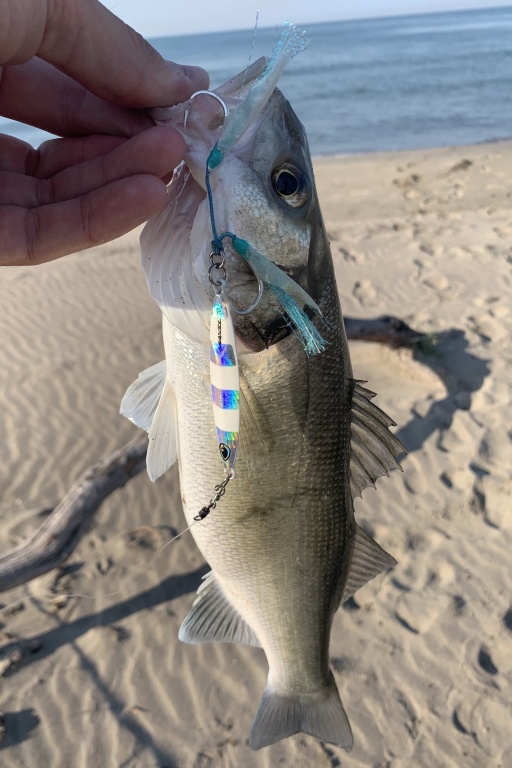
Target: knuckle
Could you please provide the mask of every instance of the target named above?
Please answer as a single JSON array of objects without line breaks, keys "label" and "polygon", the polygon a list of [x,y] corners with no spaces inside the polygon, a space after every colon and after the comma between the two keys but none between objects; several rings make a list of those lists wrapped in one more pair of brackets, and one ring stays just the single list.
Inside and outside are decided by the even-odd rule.
[{"label": "knuckle", "polygon": [[87,247],[99,244],[102,241],[96,237],[94,231],[94,220],[93,209],[88,195],[84,195],[79,198],[80,210],[80,214],[83,237],[84,242]]},{"label": "knuckle", "polygon": [[43,261],[40,244],[41,244],[41,225],[39,213],[37,209],[31,209],[26,212],[24,225],[25,231],[25,244],[24,263],[28,265],[37,265]]}]

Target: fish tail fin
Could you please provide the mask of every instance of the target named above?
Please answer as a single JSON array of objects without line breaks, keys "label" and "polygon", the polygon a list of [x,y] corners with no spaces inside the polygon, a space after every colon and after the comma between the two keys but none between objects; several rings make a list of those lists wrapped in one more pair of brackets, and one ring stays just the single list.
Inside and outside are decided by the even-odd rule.
[{"label": "fish tail fin", "polygon": [[316,693],[287,696],[276,693],[267,685],[254,720],[250,735],[249,742],[252,749],[257,750],[300,732],[311,735],[322,741],[334,744],[348,751],[352,748],[353,740],[350,725],[342,704],[335,681],[331,673],[328,685]]}]

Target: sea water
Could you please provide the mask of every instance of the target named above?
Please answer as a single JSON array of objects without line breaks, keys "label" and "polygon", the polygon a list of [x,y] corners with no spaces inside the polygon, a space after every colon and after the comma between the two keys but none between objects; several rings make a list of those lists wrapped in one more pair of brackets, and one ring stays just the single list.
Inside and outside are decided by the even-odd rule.
[{"label": "sea water", "polygon": [[[288,65],[280,84],[306,128],[313,155],[339,154],[468,144],[512,137],[512,7],[339,22],[304,26],[311,44]],[[269,55],[280,33],[279,28],[161,38],[150,41],[165,57],[178,62],[201,65],[209,71],[213,87],[225,81],[261,55]],[[37,146],[49,136],[33,128],[0,119],[0,130],[11,133]]]}]

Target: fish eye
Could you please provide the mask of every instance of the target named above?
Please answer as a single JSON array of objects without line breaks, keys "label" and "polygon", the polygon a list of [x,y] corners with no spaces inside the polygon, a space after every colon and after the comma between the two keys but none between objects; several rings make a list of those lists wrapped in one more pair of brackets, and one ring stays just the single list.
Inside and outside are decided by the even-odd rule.
[{"label": "fish eye", "polygon": [[228,461],[229,458],[231,454],[231,451],[228,445],[221,443],[219,446],[219,450],[223,461]]},{"label": "fish eye", "polygon": [[288,164],[284,164],[277,167],[273,170],[271,178],[273,187],[278,196],[289,205],[293,207],[300,207],[305,203],[309,196],[309,187],[306,176],[302,171],[295,167]]},{"label": "fish eye", "polygon": [[277,174],[274,182],[276,191],[282,196],[285,197],[293,195],[297,192],[299,184],[297,179],[289,170],[282,170]]}]

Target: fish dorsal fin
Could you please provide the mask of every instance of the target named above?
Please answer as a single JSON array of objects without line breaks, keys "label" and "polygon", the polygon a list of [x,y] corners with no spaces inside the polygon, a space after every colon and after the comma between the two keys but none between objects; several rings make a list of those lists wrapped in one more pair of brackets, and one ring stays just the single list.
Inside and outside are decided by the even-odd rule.
[{"label": "fish dorsal fin", "polygon": [[399,455],[406,452],[405,448],[395,435],[389,431],[389,426],[395,426],[394,422],[379,408],[371,402],[375,394],[361,385],[366,382],[355,381],[352,398],[351,417],[351,446],[350,479],[352,498],[361,496],[363,489],[369,486],[375,487],[375,481],[380,477],[389,474],[389,470],[401,467],[397,459]]},{"label": "fish dorsal fin", "polygon": [[164,360],[141,372],[127,390],[121,402],[120,413],[141,429],[149,432],[164,387],[166,374],[166,361]]},{"label": "fish dorsal fin", "polygon": [[382,572],[396,564],[396,560],[386,552],[369,536],[364,531],[360,526],[356,525],[356,529],[355,538],[349,571],[343,592],[341,602],[343,603],[348,599],[362,586]]},{"label": "fish dorsal fin", "polygon": [[237,643],[259,647],[260,644],[254,632],[231,604],[225,596],[214,574],[210,572],[204,576],[191,610],[181,625],[179,632],[179,639],[186,643],[221,642]]}]

